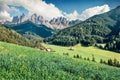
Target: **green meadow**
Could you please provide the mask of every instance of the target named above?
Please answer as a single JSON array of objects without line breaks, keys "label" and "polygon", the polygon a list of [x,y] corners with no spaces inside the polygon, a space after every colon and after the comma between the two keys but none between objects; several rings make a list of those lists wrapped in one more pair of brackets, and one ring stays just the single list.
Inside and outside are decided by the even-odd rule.
[{"label": "green meadow", "polygon": [[[53,45],[47,44],[41,44],[43,45],[47,48],[51,48],[54,52],[55,51],[54,53],[61,55],[63,55],[63,53],[68,53],[70,58],[71,57],[72,57],[77,54],[81,55],[83,58],[88,58],[88,56],[91,60],[93,54],[97,62],[99,62],[101,58],[102,59],[106,61],[111,58],[112,59],[116,58],[119,62],[120,60],[120,54],[118,53],[105,50],[100,49],[96,47],[90,46],[91,47],[86,47],[82,46],[79,44],[75,46],[71,47],[66,47]],[[74,50],[69,50],[71,48]]]},{"label": "green meadow", "polygon": [[[93,50],[97,50],[103,52],[105,51],[103,51],[96,48],[90,47],[88,47],[88,48],[77,45],[74,47],[74,51],[70,51],[69,52],[68,47],[63,47],[51,45],[46,45],[46,47],[50,47],[56,51],[57,52],[49,52],[38,50],[31,48],[8,43],[0,42],[0,80],[120,80],[120,68],[110,66],[94,62],[90,61],[87,61],[82,59],[78,59],[72,58],[72,54],[73,56],[75,52],[78,54],[83,54],[83,52],[85,57],[88,53],[90,55],[87,56],[91,56],[92,52],[97,52]],[[119,56],[119,54],[106,51],[103,56],[103,57],[107,56],[108,52],[111,56],[112,55],[114,54]],[[63,56],[62,54],[63,52],[67,52],[68,51],[70,55],[67,55],[71,57]],[[97,54],[98,53],[92,53],[98,58],[99,58]],[[87,50],[88,51],[90,52],[87,53]],[[81,49],[78,48],[81,47]],[[90,49],[92,50],[89,50]],[[99,53],[100,55],[100,52]]]}]

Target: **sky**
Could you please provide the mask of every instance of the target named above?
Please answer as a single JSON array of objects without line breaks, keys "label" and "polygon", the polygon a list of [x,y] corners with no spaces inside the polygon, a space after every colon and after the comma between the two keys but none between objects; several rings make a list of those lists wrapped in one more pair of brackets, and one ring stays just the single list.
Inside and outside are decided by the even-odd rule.
[{"label": "sky", "polygon": [[69,13],[70,12],[74,12],[72,11],[76,10],[80,13],[84,10],[91,7],[100,6],[106,4],[108,4],[111,8],[112,9],[119,5],[120,5],[120,0],[43,0],[46,1],[48,3],[53,3],[54,4],[60,9]]},{"label": "sky", "polygon": [[60,16],[65,17],[69,20],[74,20],[79,19],[84,21],[85,20],[92,16],[104,13],[110,11],[110,10],[116,8],[114,7],[120,6],[120,0],[0,0],[0,21],[12,20],[13,16],[19,16],[23,14],[23,13],[28,16],[29,16],[35,13],[44,17],[45,18],[49,20],[53,18],[62,17]]}]

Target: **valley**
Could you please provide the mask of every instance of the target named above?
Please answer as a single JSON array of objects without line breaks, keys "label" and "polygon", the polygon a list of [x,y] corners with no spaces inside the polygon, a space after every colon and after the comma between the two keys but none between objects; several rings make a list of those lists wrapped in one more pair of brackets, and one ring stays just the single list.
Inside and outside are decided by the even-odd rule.
[{"label": "valley", "polygon": [[118,0],[111,1],[103,0],[92,1],[86,0],[29,0],[0,0],[0,80],[120,80],[120,1]]}]

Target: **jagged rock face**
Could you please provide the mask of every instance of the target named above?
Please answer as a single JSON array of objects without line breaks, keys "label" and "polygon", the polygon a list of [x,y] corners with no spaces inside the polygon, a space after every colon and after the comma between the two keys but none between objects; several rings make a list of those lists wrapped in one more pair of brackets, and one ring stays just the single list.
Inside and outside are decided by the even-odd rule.
[{"label": "jagged rock face", "polygon": [[62,17],[54,18],[49,21],[42,16],[35,14],[33,14],[32,17],[31,15],[29,19],[26,15],[25,17],[25,14],[22,14],[20,17],[20,18],[17,16],[13,17],[12,24],[15,24],[22,23],[28,20],[36,24],[40,24],[45,25],[53,29],[62,29],[66,28],[70,26],[74,26],[73,25],[78,23],[81,21],[79,20],[70,21],[66,19],[68,18]]},{"label": "jagged rock face", "polygon": [[20,23],[24,22],[28,20],[28,17],[24,15],[26,14],[22,14],[22,16],[20,16]]},{"label": "jagged rock face", "polygon": [[14,17],[13,18],[12,23],[17,24],[19,23],[19,18],[20,17],[16,16]]},{"label": "jagged rock face", "polygon": [[32,23],[37,23],[37,16],[38,18],[37,14],[33,14],[31,17],[30,21],[34,22]]},{"label": "jagged rock face", "polygon": [[50,20],[50,24],[55,28],[61,29],[65,28],[69,26],[69,22],[66,18],[62,17],[57,17],[59,18],[52,18],[54,19]]},{"label": "jagged rock face", "polygon": [[68,26],[69,21],[65,18],[63,17],[59,17],[57,18],[52,18],[54,19],[50,20],[50,24],[60,25],[67,26]]},{"label": "jagged rock face", "polygon": [[38,24],[43,24],[44,26],[47,22],[48,24],[48,20],[47,20],[42,16],[38,16],[37,21]]},{"label": "jagged rock face", "polygon": [[81,20],[76,19],[78,20],[74,20],[70,21],[63,17],[59,17],[57,18],[52,18],[54,19],[50,20],[50,24],[51,24],[53,28],[62,29],[66,28],[70,26],[72,26],[81,22]]},{"label": "jagged rock face", "polygon": [[42,16],[38,16],[37,20],[38,22],[38,24],[43,24],[45,21],[43,17]]},{"label": "jagged rock face", "polygon": [[44,17],[39,15],[39,17],[37,14],[33,14],[30,19],[30,21],[34,22],[32,23],[41,24],[46,24],[44,23],[49,22],[45,19],[44,18]]}]

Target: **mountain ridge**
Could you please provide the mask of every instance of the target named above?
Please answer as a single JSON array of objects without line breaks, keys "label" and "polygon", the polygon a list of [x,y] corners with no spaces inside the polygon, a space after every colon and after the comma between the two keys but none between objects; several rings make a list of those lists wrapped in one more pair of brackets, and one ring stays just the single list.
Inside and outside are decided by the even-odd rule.
[{"label": "mountain ridge", "polygon": [[35,36],[39,38],[45,38],[52,35],[54,31],[50,28],[49,28],[44,25],[40,25],[34,24],[34,23],[30,21],[25,21],[27,22],[24,22],[20,24],[10,27],[9,28],[14,30],[23,35],[27,34],[27,32],[29,36],[29,33],[34,35]]},{"label": "mountain ridge", "polygon": [[23,13],[20,17],[18,16],[14,16],[11,22],[7,21],[3,24],[8,25],[10,25],[8,26],[12,25],[24,23],[24,22],[29,21],[33,22],[35,24],[39,24],[44,25],[50,28],[55,29],[63,29],[68,27],[73,26],[73,25],[78,23],[81,22],[81,21],[77,19],[78,20],[74,20],[70,21],[66,18],[64,17],[60,17],[54,18],[50,20],[45,19],[43,16],[35,14],[35,13],[29,17],[28,17]]},{"label": "mountain ridge", "polygon": [[38,44],[35,43],[38,42],[34,40],[34,41],[28,39],[24,37],[20,34],[13,30],[5,28],[4,26],[0,26],[0,41],[7,42],[8,43],[12,43],[24,46],[33,47],[43,48],[42,47],[40,43]]}]

